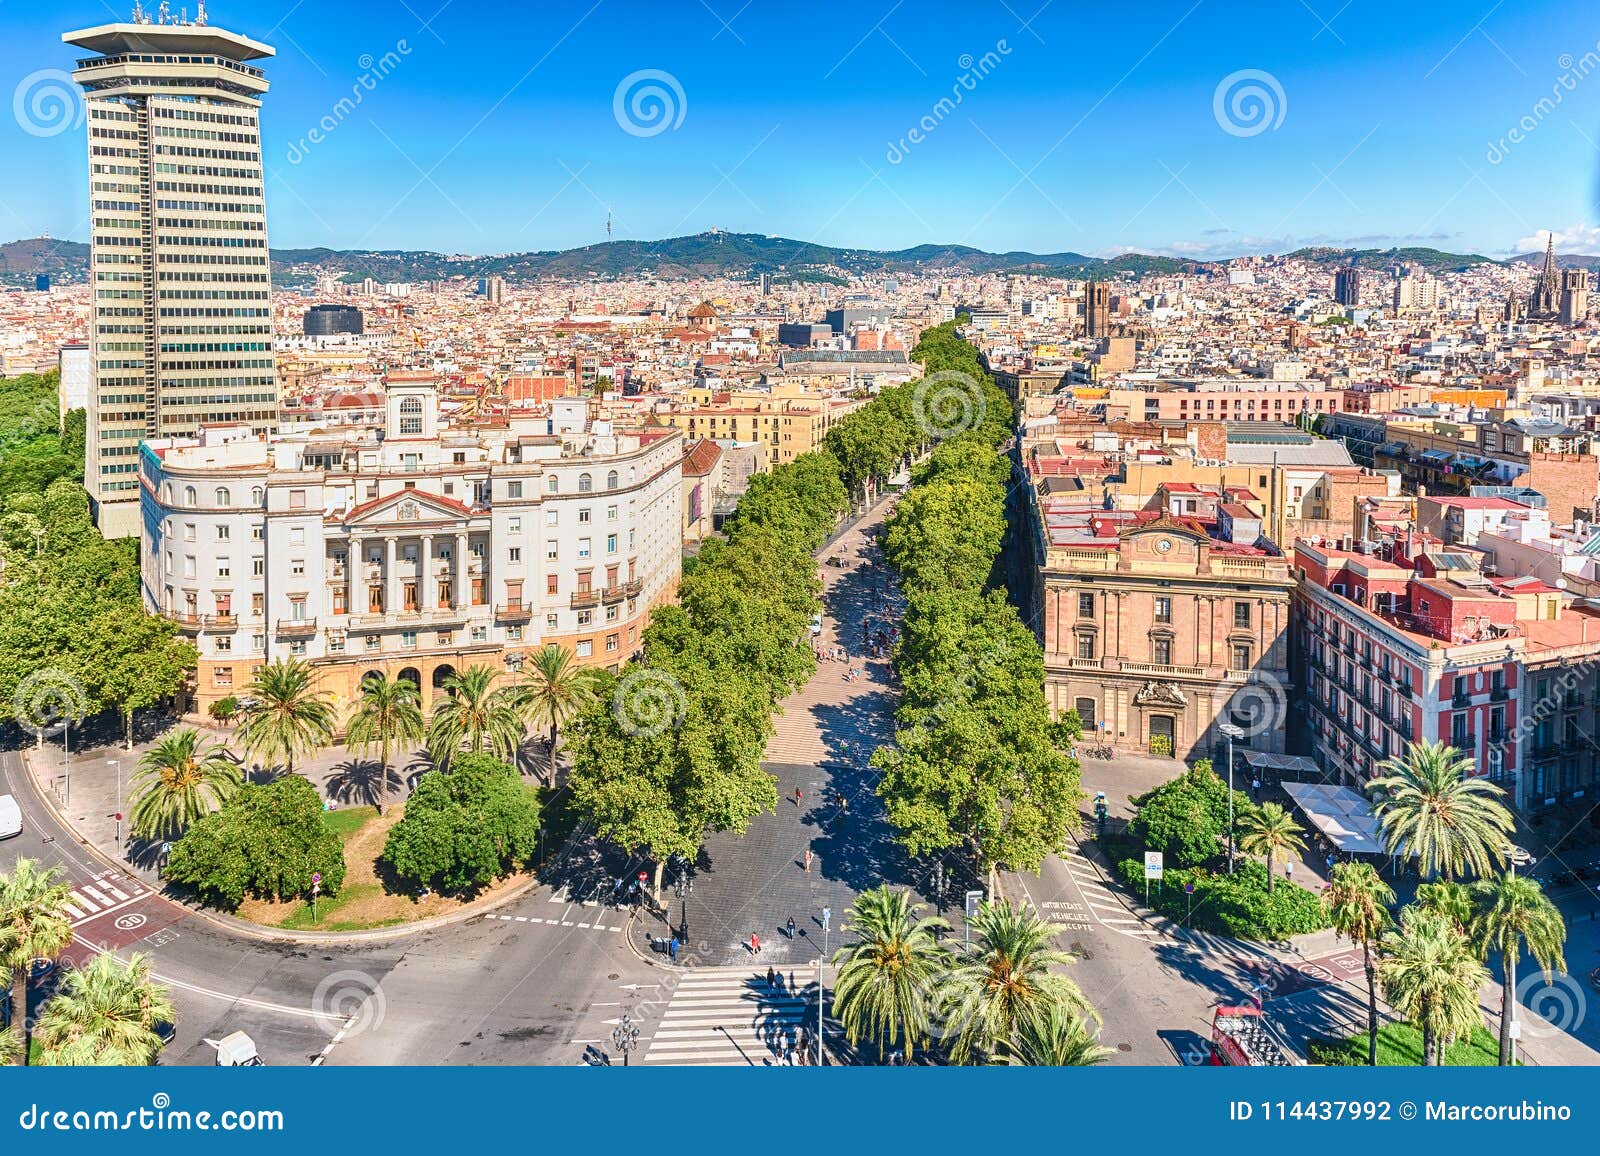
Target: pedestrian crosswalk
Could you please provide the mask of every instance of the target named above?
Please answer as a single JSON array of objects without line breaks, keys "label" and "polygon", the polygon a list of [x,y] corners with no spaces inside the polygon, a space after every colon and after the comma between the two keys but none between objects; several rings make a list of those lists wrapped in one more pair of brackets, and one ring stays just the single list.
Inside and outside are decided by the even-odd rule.
[{"label": "pedestrian crosswalk", "polygon": [[[799,1046],[803,1032],[815,1048],[818,1005],[815,967],[784,970],[770,987],[764,970],[757,971],[748,966],[697,968],[684,973],[660,1019],[642,1061],[653,1065],[756,1066],[782,1064],[786,1054]],[[831,1017],[826,1026],[830,1036],[838,1029]]]},{"label": "pedestrian crosswalk", "polygon": [[146,889],[126,877],[107,872],[95,877],[90,881],[72,888],[68,900],[63,906],[63,910],[73,924],[92,920],[131,905],[146,894]]},{"label": "pedestrian crosswalk", "polygon": [[1107,929],[1136,939],[1153,940],[1161,938],[1159,931],[1132,913],[1107,886],[1093,864],[1075,849],[1069,849],[1060,856],[1095,921]]}]

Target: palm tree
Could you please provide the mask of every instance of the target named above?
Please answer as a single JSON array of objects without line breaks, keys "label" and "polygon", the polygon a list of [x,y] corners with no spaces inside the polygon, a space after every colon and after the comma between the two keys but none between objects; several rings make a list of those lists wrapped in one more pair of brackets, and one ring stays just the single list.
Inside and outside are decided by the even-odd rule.
[{"label": "palm tree", "polygon": [[1303,828],[1279,803],[1267,802],[1258,807],[1249,808],[1239,819],[1239,842],[1240,849],[1250,854],[1264,854],[1266,858],[1269,895],[1274,889],[1274,860],[1278,852],[1304,852]]},{"label": "palm tree", "polygon": [[1458,931],[1467,933],[1474,915],[1474,896],[1466,885],[1452,880],[1438,880],[1430,883],[1422,883],[1417,886],[1414,903],[1418,906],[1447,918]]},{"label": "palm tree", "polygon": [[396,742],[414,743],[422,739],[426,730],[421,709],[419,688],[415,682],[406,678],[389,679],[380,671],[370,671],[361,680],[359,706],[347,724],[346,741],[352,747],[362,754],[376,746],[380,751],[381,780],[375,804],[380,814],[388,796],[390,754]]},{"label": "palm tree", "polygon": [[1098,1019],[1097,1014],[1074,982],[1050,969],[1075,962],[1076,957],[1050,946],[1062,929],[1039,918],[1035,913],[1005,901],[984,904],[971,924],[973,943],[953,964],[938,1009],[946,1023],[957,1026],[950,1057],[957,1063],[968,1063],[977,1052],[992,1056],[1006,1043],[1015,1039],[1020,1022],[1053,1004]]},{"label": "palm tree", "polygon": [[853,1047],[863,1036],[877,1040],[881,1061],[886,1045],[904,1045],[907,1060],[913,1059],[918,1043],[928,1039],[930,1014],[939,984],[949,964],[949,954],[939,943],[934,931],[950,926],[938,917],[921,918],[908,890],[893,890],[886,884],[860,894],[845,918],[857,941],[836,951],[832,962],[839,968],[832,1003]]},{"label": "palm tree", "polygon": [[[10,973],[12,1030],[21,1036],[25,1032],[27,985],[34,959],[53,959],[72,942],[72,928],[64,908],[70,893],[57,868],[42,868],[35,860],[23,858],[17,861],[9,875],[0,872],[0,968]],[[25,1048],[13,1062],[26,1063]],[[18,1041],[25,1046],[25,1037]]]},{"label": "palm tree", "polygon": [[522,722],[509,694],[492,688],[496,671],[488,665],[478,665],[446,677],[441,684],[447,694],[435,707],[427,732],[427,746],[433,761],[442,766],[465,745],[474,753],[482,753],[486,745],[491,753],[506,760],[513,758],[522,738]]},{"label": "palm tree", "polygon": [[141,757],[132,781],[133,792],[130,807],[132,831],[141,836],[150,837],[179,832],[226,801],[243,783],[238,764],[220,743],[201,748],[201,734],[193,728],[183,728],[167,734]]},{"label": "palm tree", "polygon": [[[21,1035],[19,1031],[8,1026],[4,1029],[0,1029],[0,1065],[11,1066],[17,1062],[22,1050]],[[0,979],[5,979],[5,973],[0,971]]]},{"label": "palm tree", "polygon": [[1502,959],[1502,997],[1499,1039],[1499,1064],[1504,1067],[1512,1062],[1514,1050],[1510,1027],[1515,1015],[1517,963],[1523,944],[1540,965],[1548,985],[1554,972],[1567,970],[1563,955],[1567,929],[1560,913],[1536,881],[1509,873],[1493,881],[1481,881],[1472,888],[1477,908],[1470,931],[1481,950],[1495,949]]},{"label": "palm tree", "polygon": [[131,955],[126,965],[109,953],[97,956],[88,966],[67,972],[58,991],[42,1008],[37,1029],[43,1064],[55,1066],[144,1066],[152,1063],[164,1044],[156,1029],[175,1020],[175,1010],[166,988],[152,981],[149,956],[139,953]]},{"label": "palm tree", "polygon": [[1099,1045],[1082,1018],[1059,1005],[1047,1005],[1040,1013],[1024,1017],[1019,1023],[1014,1039],[1002,1042],[997,1058],[1012,1066],[1090,1066],[1099,1064],[1112,1054],[1112,1050]]},{"label": "palm tree", "polygon": [[1379,972],[1385,995],[1391,1006],[1423,1032],[1423,1065],[1438,1066],[1445,1041],[1468,1035],[1481,1024],[1477,994],[1489,974],[1464,934],[1457,929],[1446,915],[1414,906],[1402,910],[1399,930],[1385,934]]},{"label": "palm tree", "polygon": [[327,695],[313,688],[314,674],[310,664],[294,659],[280,659],[257,669],[249,691],[251,702],[242,712],[243,718],[236,733],[247,754],[265,767],[283,763],[289,773],[293,773],[295,756],[310,753],[330,743],[335,726],[334,712]]},{"label": "palm tree", "polygon": [[1378,1008],[1377,1003],[1377,961],[1374,954],[1383,934],[1393,924],[1389,909],[1395,898],[1393,890],[1380,877],[1372,865],[1364,862],[1340,863],[1333,868],[1331,882],[1322,897],[1323,907],[1336,934],[1361,946],[1368,991],[1369,1066],[1377,1063]]},{"label": "palm tree", "polygon": [[529,681],[515,689],[513,699],[520,713],[530,726],[549,726],[550,757],[548,785],[554,783],[556,764],[556,746],[560,730],[595,700],[597,676],[594,670],[577,665],[570,651],[558,645],[552,644],[544,646],[523,669],[529,672]]},{"label": "palm tree", "polygon": [[1513,826],[1512,816],[1500,800],[1505,792],[1487,779],[1472,777],[1472,757],[1440,742],[1424,741],[1381,764],[1382,775],[1368,782],[1368,790],[1377,798],[1375,809],[1382,822],[1390,853],[1416,854],[1422,875],[1452,878],[1469,868],[1476,874],[1486,875],[1494,865],[1503,863]]}]

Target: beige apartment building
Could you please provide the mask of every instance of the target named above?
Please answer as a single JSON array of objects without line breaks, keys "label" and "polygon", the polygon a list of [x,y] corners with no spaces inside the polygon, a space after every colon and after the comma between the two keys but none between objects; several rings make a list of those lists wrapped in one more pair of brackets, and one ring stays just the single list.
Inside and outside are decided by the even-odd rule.
[{"label": "beige apartment building", "polygon": [[688,389],[674,406],[657,411],[657,418],[681,431],[686,438],[761,444],[767,447],[769,467],[785,464],[804,454],[820,449],[831,426],[863,405],[867,398],[828,396],[794,383],[783,383],[767,389],[720,392],[704,388]]}]

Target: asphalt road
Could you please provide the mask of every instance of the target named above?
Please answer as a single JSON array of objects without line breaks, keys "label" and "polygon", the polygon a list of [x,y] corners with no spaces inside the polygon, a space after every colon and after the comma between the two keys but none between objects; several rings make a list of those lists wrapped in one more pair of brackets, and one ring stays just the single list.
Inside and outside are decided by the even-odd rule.
[{"label": "asphalt road", "polygon": [[213,1064],[212,1041],[236,1029],[250,1033],[268,1064],[566,1064],[579,1062],[591,1040],[610,1051],[610,1025],[621,1009],[649,1003],[625,985],[651,982],[658,974],[628,950],[618,911],[574,903],[543,888],[488,918],[386,940],[315,947],[242,938],[151,891],[131,875],[109,870],[60,825],[36,792],[17,751],[0,751],[0,792],[15,795],[24,812],[24,833],[0,846],[0,864],[27,856],[61,869],[73,891],[75,943],[56,968],[41,969],[30,992],[30,1016],[52,989],[61,971],[102,952],[147,952],[161,981],[169,986],[179,1012],[177,1036],[161,1057],[164,1064]]}]

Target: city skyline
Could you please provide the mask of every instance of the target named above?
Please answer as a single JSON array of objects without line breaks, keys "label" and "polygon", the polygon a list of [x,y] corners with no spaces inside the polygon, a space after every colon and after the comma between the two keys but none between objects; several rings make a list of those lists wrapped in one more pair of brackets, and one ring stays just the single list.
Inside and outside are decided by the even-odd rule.
[{"label": "city skyline", "polygon": [[[721,228],[862,248],[896,249],[927,243],[1105,256],[1128,250],[1212,259],[1321,244],[1361,247],[1420,245],[1500,257],[1541,247],[1547,226],[1567,253],[1597,250],[1590,80],[1600,65],[1598,50],[1530,11],[1513,23],[1422,4],[1379,21],[1360,3],[1323,18],[1308,8],[1267,24],[1261,6],[1162,5],[1136,15],[982,9],[962,24],[903,8],[796,22],[773,12],[662,11],[606,0],[559,13],[502,60],[473,12],[448,4],[432,14],[397,4],[359,5],[356,19],[320,25],[296,5],[209,13],[211,20],[279,48],[267,69],[275,94],[263,131],[271,235],[277,247],[399,248],[482,254],[568,248],[612,239],[655,239]],[[53,195],[39,172],[82,181],[81,104],[62,78],[75,54],[37,31],[129,19],[118,8],[57,3],[0,17],[14,108],[0,141],[32,179],[0,179],[0,235],[87,238],[82,205]]]}]

